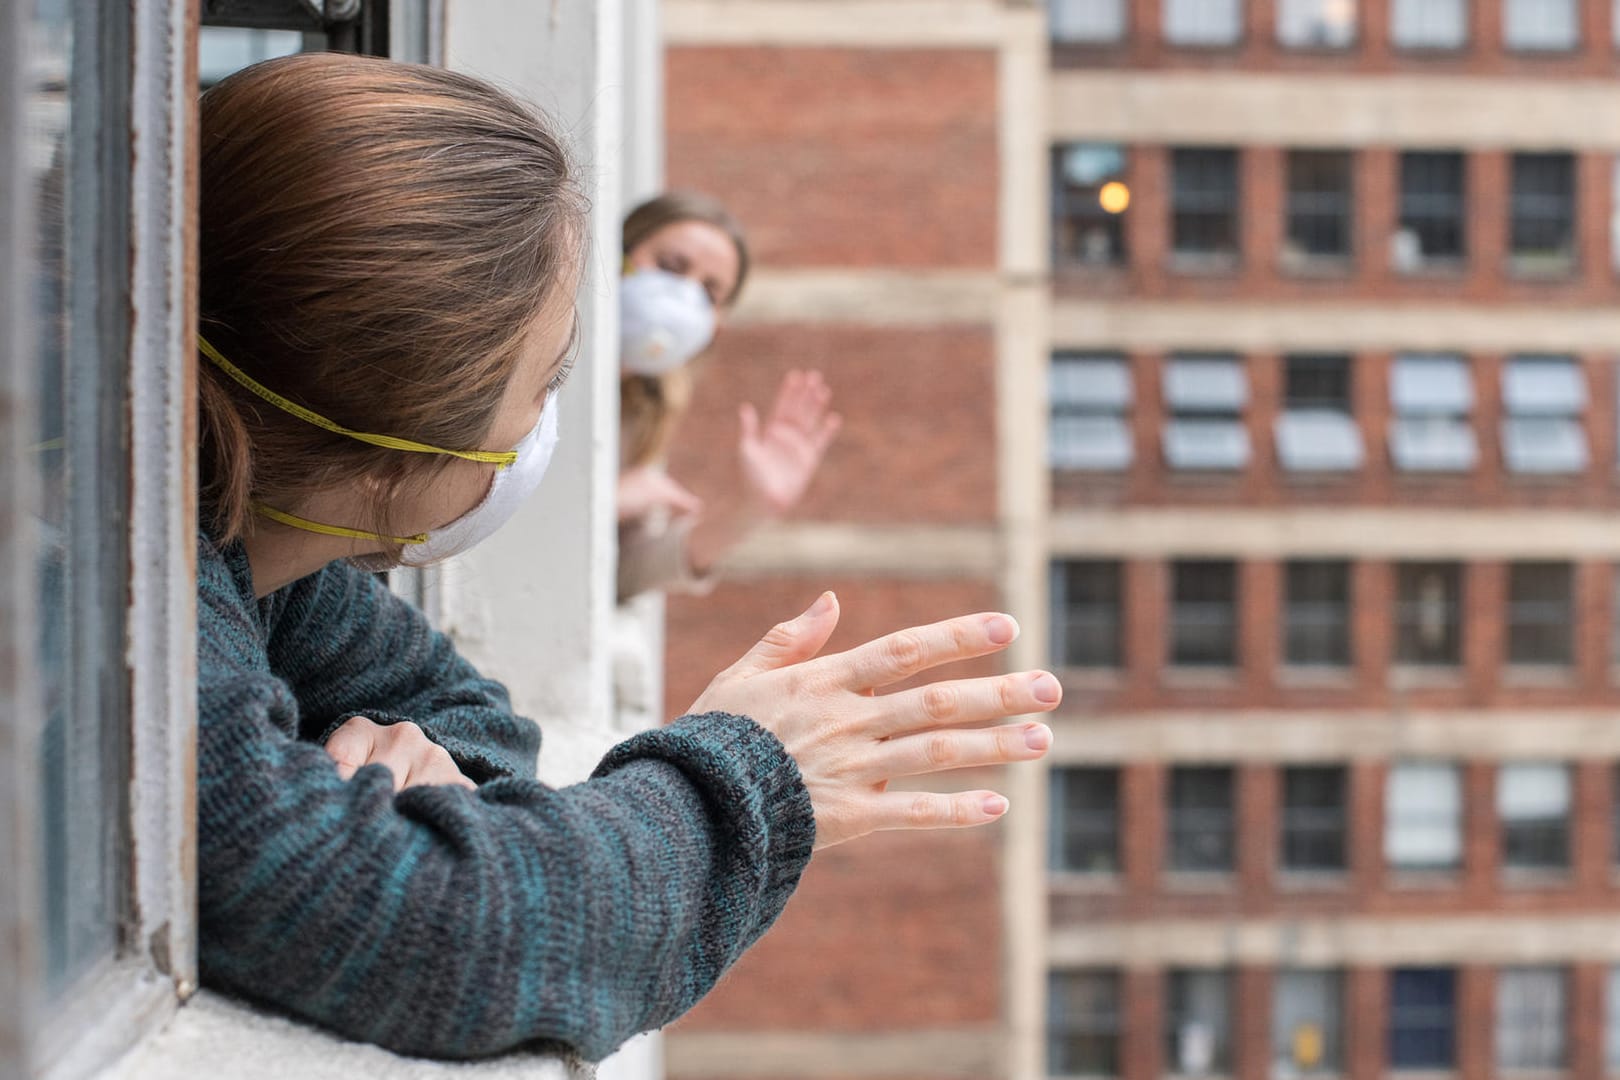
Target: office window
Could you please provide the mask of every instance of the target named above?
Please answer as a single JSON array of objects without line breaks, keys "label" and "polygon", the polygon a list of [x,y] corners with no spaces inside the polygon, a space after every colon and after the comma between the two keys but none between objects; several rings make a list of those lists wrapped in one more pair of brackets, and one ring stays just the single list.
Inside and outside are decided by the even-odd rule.
[{"label": "office window", "polygon": [[1394,764],[1389,771],[1386,789],[1385,860],[1396,871],[1454,870],[1461,865],[1462,845],[1461,827],[1462,799],[1460,770],[1454,763],[1409,762]]},{"label": "office window", "polygon": [[1410,563],[1397,566],[1397,584],[1395,661],[1399,664],[1422,666],[1457,666],[1461,660],[1461,633],[1462,567],[1454,563]]},{"label": "office window", "polygon": [[1605,1061],[1608,1072],[1612,1074],[1620,1071],[1620,967],[1611,967],[1607,973],[1605,1001]]},{"label": "office window", "polygon": [[1364,442],[1353,416],[1351,389],[1352,359],[1342,355],[1298,355],[1285,358],[1285,408],[1277,420],[1276,433],[1278,456],[1283,468],[1292,473],[1324,473],[1354,471],[1364,464]]},{"label": "office window", "polygon": [[1247,371],[1239,358],[1226,356],[1182,356],[1170,358],[1163,371],[1163,396],[1169,416],[1162,435],[1165,460],[1172,469],[1192,471],[1234,471],[1246,467],[1250,458],[1250,437],[1242,418],[1249,394]]},{"label": "office window", "polygon": [[1506,369],[1504,384],[1503,454],[1508,471],[1523,475],[1567,475],[1583,473],[1589,463],[1589,448],[1583,419],[1588,403],[1587,385],[1584,369],[1575,358],[1551,356],[1512,357]]},{"label": "office window", "polygon": [[1177,667],[1233,667],[1236,662],[1237,611],[1236,606],[1237,566],[1231,561],[1177,561],[1171,565],[1172,595],[1170,638],[1170,664]]},{"label": "office window", "polygon": [[1580,39],[1578,0],[1502,0],[1504,20],[1503,31],[1505,44],[1510,50],[1527,51],[1567,51],[1576,48]]},{"label": "office window", "polygon": [[1050,406],[1049,459],[1052,469],[1118,473],[1129,467],[1134,457],[1134,445],[1129,420],[1134,394],[1129,362],[1117,354],[1061,353],[1052,356],[1049,381]]},{"label": "office window", "polygon": [[1280,1078],[1339,1074],[1343,1067],[1343,981],[1341,972],[1333,970],[1280,970],[1276,976],[1273,989],[1273,1075]]},{"label": "office window", "polygon": [[1059,666],[1075,668],[1116,668],[1120,666],[1122,651],[1122,564],[1117,561],[1087,561],[1057,561],[1052,568],[1052,634],[1053,662]]},{"label": "office window", "polygon": [[1306,49],[1345,49],[1354,45],[1357,37],[1358,0],[1280,0],[1277,12],[1277,29],[1279,42],[1286,47]]},{"label": "office window", "polygon": [[1227,766],[1185,766],[1172,768],[1170,774],[1170,832],[1169,869],[1176,872],[1227,873],[1233,870],[1235,854],[1234,817],[1234,770]]},{"label": "office window", "polygon": [[1052,40],[1060,44],[1102,45],[1118,43],[1125,38],[1127,21],[1126,0],[1048,0],[1049,29]]},{"label": "office window", "polygon": [[1284,659],[1289,666],[1320,667],[1344,667],[1350,663],[1350,564],[1343,561],[1292,561],[1285,565]]},{"label": "office window", "polygon": [[1462,48],[1468,41],[1468,0],[1393,0],[1391,16],[1391,39],[1396,48],[1419,50],[1453,50]]},{"label": "office window", "polygon": [[1337,766],[1299,766],[1284,768],[1280,866],[1286,872],[1337,872],[1345,869],[1348,810],[1347,769]]},{"label": "office window", "polygon": [[1052,814],[1050,833],[1050,866],[1055,871],[1102,875],[1119,873],[1119,806],[1120,774],[1116,767],[1056,767],[1051,770],[1049,783]]},{"label": "office window", "polygon": [[1162,15],[1164,37],[1167,43],[1179,46],[1202,47],[1220,47],[1234,45],[1240,41],[1243,33],[1242,0],[1163,0]]},{"label": "office window", "polygon": [[1113,970],[1051,971],[1048,981],[1048,1072],[1055,1076],[1117,1076],[1119,1072],[1119,1050],[1121,1023],[1120,976]]},{"label": "office window", "polygon": [[1054,263],[1058,266],[1119,267],[1126,262],[1125,221],[1131,200],[1126,171],[1126,150],[1121,144],[1086,142],[1059,145],[1053,148],[1052,178]]},{"label": "office window", "polygon": [[1573,155],[1566,153],[1513,154],[1511,162],[1510,249],[1511,268],[1516,272],[1533,275],[1561,275],[1573,271],[1575,260],[1575,168]]},{"label": "office window", "polygon": [[1389,1064],[1396,1069],[1451,1069],[1455,1060],[1456,989],[1454,968],[1398,968],[1391,971]]},{"label": "office window", "polygon": [[1496,1017],[1496,1056],[1498,1068],[1503,1071],[1559,1071],[1566,1065],[1567,977],[1561,968],[1502,968],[1497,976]]},{"label": "office window", "polygon": [[1228,971],[1172,970],[1169,974],[1169,987],[1166,1032],[1166,1060],[1171,1074],[1189,1076],[1228,1073],[1232,1062],[1231,977]]},{"label": "office window", "polygon": [[1353,206],[1352,155],[1347,151],[1313,151],[1290,151],[1287,156],[1287,205],[1284,265],[1297,268],[1315,265],[1341,265],[1348,262],[1352,251]]},{"label": "office window", "polygon": [[[1178,265],[1191,269],[1231,269],[1237,264],[1240,252],[1238,152],[1232,149],[1174,149],[1171,155],[1172,251]],[[1201,5],[1208,0],[1194,0]]]},{"label": "office window", "polygon": [[1441,151],[1413,151],[1400,154],[1399,227],[1392,244],[1392,267],[1399,272],[1411,273],[1456,267],[1465,259],[1467,248],[1466,158],[1460,153]]},{"label": "office window", "polygon": [[1566,765],[1552,763],[1517,763],[1502,765],[1498,772],[1496,798],[1501,834],[1502,866],[1507,869],[1556,870],[1568,868],[1570,856],[1570,811],[1572,798],[1570,770]]},{"label": "office window", "polygon": [[1573,664],[1573,634],[1574,614],[1572,565],[1565,563],[1515,563],[1510,566],[1507,629],[1507,659],[1510,664],[1548,666],[1567,666]]},{"label": "office window", "polygon": [[1389,434],[1391,455],[1396,468],[1407,473],[1465,472],[1474,468],[1478,459],[1478,444],[1471,418],[1474,401],[1473,378],[1468,362],[1461,357],[1439,354],[1420,354],[1397,356],[1392,373],[1391,397],[1394,414]]}]

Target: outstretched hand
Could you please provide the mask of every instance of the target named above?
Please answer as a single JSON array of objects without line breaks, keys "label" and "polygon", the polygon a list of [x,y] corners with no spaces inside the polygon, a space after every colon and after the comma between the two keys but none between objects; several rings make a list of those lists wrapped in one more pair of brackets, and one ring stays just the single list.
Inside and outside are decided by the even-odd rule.
[{"label": "outstretched hand", "polygon": [[784,378],[767,420],[762,425],[760,416],[751,403],[740,406],[741,433],[739,455],[743,478],[752,499],[766,514],[783,515],[803,497],[843,420],[829,410],[831,392],[819,372],[793,371]]},{"label": "outstretched hand", "polygon": [[1051,730],[1041,723],[1002,724],[1007,717],[1052,711],[1062,698],[1056,677],[1041,671],[942,682],[878,697],[873,692],[943,664],[1001,651],[1017,637],[1018,627],[1009,616],[995,613],[970,615],[894,633],[839,654],[818,657],[839,621],[839,607],[835,595],[826,592],[807,612],[772,629],[750,652],[714,679],[690,710],[694,713],[718,711],[747,716],[774,733],[796,761],[814,806],[817,849],[879,830],[972,826],[996,820],[1008,809],[1007,799],[990,790],[959,793],[888,792],[890,779],[1038,759],[1051,746]]}]

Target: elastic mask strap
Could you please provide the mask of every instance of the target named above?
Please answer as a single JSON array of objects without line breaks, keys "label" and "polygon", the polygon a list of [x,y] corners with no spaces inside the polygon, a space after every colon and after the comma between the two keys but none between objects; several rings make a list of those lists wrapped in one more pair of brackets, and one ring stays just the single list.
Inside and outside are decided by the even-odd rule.
[{"label": "elastic mask strap", "polygon": [[[494,464],[503,469],[517,460],[516,451],[462,451],[442,448],[391,436],[359,432],[344,427],[278,394],[261,384],[229,361],[199,333],[198,345],[207,358],[239,384],[275,407],[319,428],[369,444],[399,451],[445,455],[476,462]],[[370,534],[362,534],[362,538],[375,538]]]},{"label": "elastic mask strap", "polygon": [[426,543],[429,538],[427,533],[421,533],[406,537],[392,537],[372,532],[316,522],[270,507],[260,502],[254,501],[249,504],[257,514],[285,525],[305,531],[342,538],[386,542],[402,546]]}]

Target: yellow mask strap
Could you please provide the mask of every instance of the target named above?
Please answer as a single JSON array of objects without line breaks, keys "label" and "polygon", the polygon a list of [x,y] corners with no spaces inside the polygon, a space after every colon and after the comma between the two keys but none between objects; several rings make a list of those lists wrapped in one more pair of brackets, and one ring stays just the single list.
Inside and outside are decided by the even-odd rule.
[{"label": "yellow mask strap", "polygon": [[[517,458],[516,451],[463,451],[446,449],[391,436],[359,432],[344,427],[278,394],[259,383],[229,361],[199,333],[198,340],[200,349],[207,358],[239,384],[275,407],[319,428],[379,447],[407,452],[440,454],[477,462],[495,464],[501,469],[511,465]],[[377,538],[370,534],[363,534],[361,538]]]},{"label": "yellow mask strap", "polygon": [[386,542],[401,546],[426,543],[429,538],[425,532],[406,537],[391,537],[372,532],[316,522],[270,507],[254,500],[250,505],[256,513],[279,523],[305,531],[331,536],[353,539]]}]

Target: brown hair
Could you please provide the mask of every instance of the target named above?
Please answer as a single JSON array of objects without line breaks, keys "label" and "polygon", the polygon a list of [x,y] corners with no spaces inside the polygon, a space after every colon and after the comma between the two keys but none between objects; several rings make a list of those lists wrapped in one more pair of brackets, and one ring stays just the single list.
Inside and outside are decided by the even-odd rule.
[{"label": "brown hair", "polygon": [[[556,288],[569,286],[583,256],[587,204],[563,144],[540,116],[493,86],[446,70],[339,54],[306,54],[268,61],[233,74],[202,95],[200,175],[200,314],[202,331],[222,354],[266,387],[344,426],[452,449],[483,449],[524,335]],[[361,511],[377,533],[392,535],[387,507],[405,481],[443,467],[449,458],[376,448],[303,422],[259,400],[205,360],[199,360],[200,494],[203,521],[219,543],[238,537],[249,527],[252,500],[285,509],[312,491],[365,479],[374,493]]]},{"label": "brown hair", "polygon": [[[690,403],[694,384],[693,363],[657,376],[621,374],[621,438],[624,448],[624,466],[645,465],[662,457],[678,420]],[[623,229],[623,250],[626,254],[666,226],[693,221],[714,225],[728,235],[738,253],[738,276],[730,294],[720,300],[721,307],[733,306],[741,292],[750,268],[750,256],[746,236],[741,225],[719,200],[701,193],[672,191],[639,205],[626,218]]]}]

